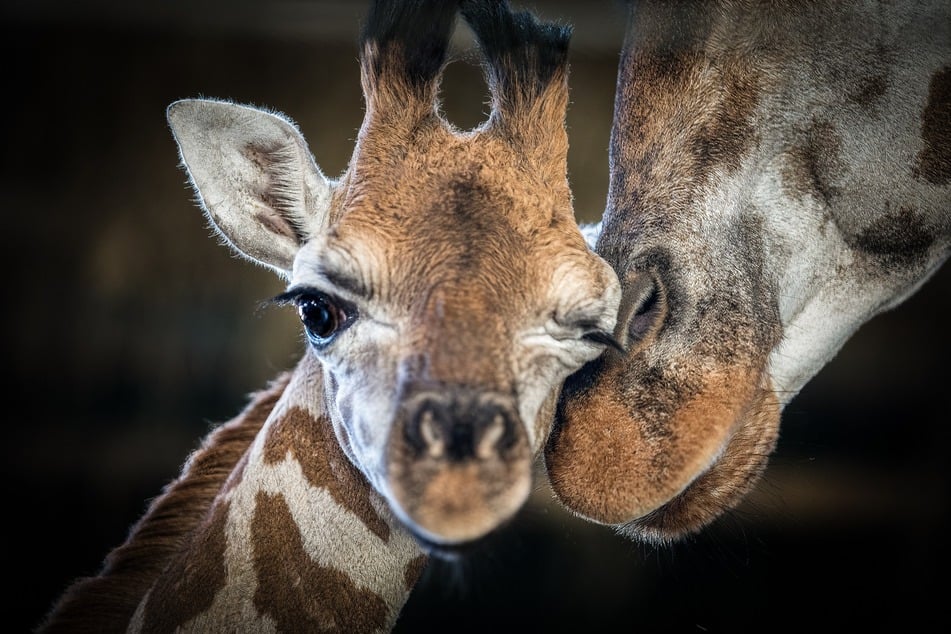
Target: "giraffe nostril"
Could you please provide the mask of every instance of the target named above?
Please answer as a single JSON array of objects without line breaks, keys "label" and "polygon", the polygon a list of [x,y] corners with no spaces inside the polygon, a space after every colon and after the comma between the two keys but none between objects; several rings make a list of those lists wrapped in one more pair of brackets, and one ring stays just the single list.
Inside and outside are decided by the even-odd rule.
[{"label": "giraffe nostril", "polygon": [[486,460],[492,458],[498,454],[500,446],[500,442],[506,433],[506,418],[500,413],[493,416],[483,431],[482,436],[476,448],[476,455],[479,459]]},{"label": "giraffe nostril", "polygon": [[420,436],[425,443],[425,447],[430,457],[439,458],[443,456],[446,443],[441,429],[436,423],[433,414],[430,410],[424,410],[420,416],[419,421]]},{"label": "giraffe nostril", "polygon": [[444,396],[440,394],[417,399],[414,408],[405,419],[404,434],[405,441],[418,459],[424,457],[454,461],[462,461],[472,459],[486,460],[498,457],[515,445],[518,438],[517,421],[507,407],[488,399],[468,398],[464,396]]},{"label": "giraffe nostril", "polygon": [[659,330],[667,314],[667,302],[666,289],[655,272],[636,272],[627,276],[624,285],[624,298],[621,305],[618,326],[624,328],[621,338],[625,347],[629,349]]}]

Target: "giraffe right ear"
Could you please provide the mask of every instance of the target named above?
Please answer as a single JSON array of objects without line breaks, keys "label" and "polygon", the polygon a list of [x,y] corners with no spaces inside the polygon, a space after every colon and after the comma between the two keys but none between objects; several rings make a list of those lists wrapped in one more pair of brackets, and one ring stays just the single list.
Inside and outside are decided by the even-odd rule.
[{"label": "giraffe right ear", "polygon": [[302,244],[326,227],[333,187],[320,171],[295,125],[282,116],[259,109],[216,100],[189,99],[174,102],[167,108],[167,118],[178,146],[182,164],[189,175],[200,205],[214,226],[234,250],[255,262],[268,266],[285,278],[289,278],[295,256]]}]

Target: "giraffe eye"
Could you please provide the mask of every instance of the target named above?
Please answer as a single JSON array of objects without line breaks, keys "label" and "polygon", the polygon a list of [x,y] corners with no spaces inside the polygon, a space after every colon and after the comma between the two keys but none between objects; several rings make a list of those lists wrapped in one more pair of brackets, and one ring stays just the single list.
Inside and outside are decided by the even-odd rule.
[{"label": "giraffe eye", "polygon": [[298,312],[308,338],[313,344],[318,346],[327,344],[342,327],[348,323],[349,317],[346,311],[331,298],[323,294],[309,294],[301,296],[297,299]]},{"label": "giraffe eye", "polygon": [[352,325],[358,314],[356,306],[352,303],[311,287],[302,286],[293,288],[271,299],[270,302],[281,305],[293,304],[296,308],[308,339],[314,347],[320,348],[330,343],[337,334]]}]

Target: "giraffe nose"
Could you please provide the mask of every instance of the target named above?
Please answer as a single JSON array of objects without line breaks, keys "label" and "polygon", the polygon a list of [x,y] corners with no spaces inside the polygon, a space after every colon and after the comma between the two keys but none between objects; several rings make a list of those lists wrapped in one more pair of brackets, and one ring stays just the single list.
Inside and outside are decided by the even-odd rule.
[{"label": "giraffe nose", "polygon": [[391,504],[410,531],[424,544],[459,545],[483,537],[514,515],[528,497],[532,480],[532,455],[527,431],[517,412],[514,398],[497,392],[474,390],[466,387],[425,386],[404,391],[403,401],[387,450],[387,487]]},{"label": "giraffe nose", "polygon": [[512,399],[496,394],[478,393],[460,388],[439,392],[419,392],[409,401],[404,420],[404,438],[417,457],[426,457],[453,463],[471,460],[488,460],[501,457],[519,443],[522,429]]}]

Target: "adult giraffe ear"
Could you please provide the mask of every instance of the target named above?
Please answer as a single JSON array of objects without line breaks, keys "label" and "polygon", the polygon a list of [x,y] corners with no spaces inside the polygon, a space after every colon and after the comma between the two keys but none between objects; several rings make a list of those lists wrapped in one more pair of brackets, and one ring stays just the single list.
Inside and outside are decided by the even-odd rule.
[{"label": "adult giraffe ear", "polygon": [[218,100],[188,99],[174,102],[167,108],[167,119],[179,148],[182,165],[189,175],[200,205],[213,225],[235,251],[251,260],[269,267],[285,278],[289,278],[295,256],[301,245],[326,225],[333,186],[320,171],[295,125],[282,116],[255,108]]}]

